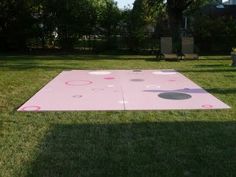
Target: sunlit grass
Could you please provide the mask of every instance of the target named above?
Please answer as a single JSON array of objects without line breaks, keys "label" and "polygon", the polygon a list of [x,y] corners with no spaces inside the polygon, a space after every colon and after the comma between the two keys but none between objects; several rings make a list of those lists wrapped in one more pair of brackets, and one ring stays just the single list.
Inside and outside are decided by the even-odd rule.
[{"label": "sunlit grass", "polygon": [[[71,177],[78,176],[111,176],[134,177],[166,176],[170,177],[177,176],[217,176],[221,177],[236,176],[236,95],[236,69],[229,66],[231,62],[230,57],[220,56],[202,57],[196,61],[168,62],[157,62],[154,57],[146,56],[72,56],[0,56],[0,145],[0,176],[8,177],[35,176],[44,177],[67,176]],[[33,95],[43,86],[63,70],[86,69],[176,69],[233,108],[226,110],[196,111],[152,111],[142,112],[138,111],[116,112],[78,112],[22,113],[16,112],[17,108]]]}]

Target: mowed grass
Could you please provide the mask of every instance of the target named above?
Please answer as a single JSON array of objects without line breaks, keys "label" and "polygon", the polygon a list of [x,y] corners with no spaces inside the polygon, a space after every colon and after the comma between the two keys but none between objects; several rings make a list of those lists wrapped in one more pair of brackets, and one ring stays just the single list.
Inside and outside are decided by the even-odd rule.
[{"label": "mowed grass", "polygon": [[[229,66],[231,62],[230,57],[222,56],[201,57],[199,61],[165,62],[156,62],[153,57],[143,56],[74,56],[0,56],[0,63],[0,177],[7,177],[99,177],[186,177],[236,177],[236,69]],[[90,112],[56,112],[34,113],[20,113],[15,110],[43,86],[62,71],[74,69],[159,69],[176,69],[233,108],[226,110],[180,111],[160,111]]]}]

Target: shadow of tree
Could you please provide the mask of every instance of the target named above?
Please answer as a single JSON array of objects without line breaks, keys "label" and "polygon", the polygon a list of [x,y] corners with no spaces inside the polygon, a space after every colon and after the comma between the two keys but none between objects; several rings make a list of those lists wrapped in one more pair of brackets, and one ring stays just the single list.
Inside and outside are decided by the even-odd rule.
[{"label": "shadow of tree", "polygon": [[230,56],[221,55],[223,56],[218,55],[220,56],[209,56],[200,58],[199,60],[210,61],[221,61],[232,60]]},{"label": "shadow of tree", "polygon": [[226,72],[226,73],[229,72],[236,72],[236,68],[228,67],[229,68],[217,69],[214,68],[210,69],[186,69],[188,70],[184,69],[180,69],[179,71],[184,73],[193,72],[201,73],[202,71],[202,73],[206,72],[213,73],[223,72],[221,73]]},{"label": "shadow of tree", "polygon": [[213,93],[226,95],[227,94],[236,94],[236,88],[210,88],[212,89],[207,89],[208,92]]},{"label": "shadow of tree", "polygon": [[16,71],[26,70],[35,69],[43,69],[48,70],[59,69],[63,70],[64,69],[72,70],[73,69],[79,68],[79,66],[76,67],[75,65],[74,67],[71,65],[49,65],[45,64],[29,63],[25,63],[21,64],[4,64],[0,66],[0,68],[3,68]]},{"label": "shadow of tree", "polygon": [[152,60],[156,60],[156,58],[155,56],[137,55],[44,55],[21,55],[17,56],[0,56],[0,61],[4,59],[4,60],[17,61],[21,61],[22,59],[27,60],[39,60],[43,61],[54,60],[75,60],[75,61],[82,60],[88,60],[92,61],[101,60]]},{"label": "shadow of tree", "polygon": [[198,64],[193,67],[200,68],[222,68],[229,67],[229,65],[225,64]]},{"label": "shadow of tree", "polygon": [[94,124],[60,125],[61,124],[52,125],[50,130],[41,143],[39,149],[39,153],[36,160],[32,163],[32,167],[28,173],[28,177],[84,177],[104,177],[108,176],[117,177],[155,177],[159,176],[164,177],[181,177],[185,176],[198,177],[207,177],[211,176],[218,177],[229,177],[236,176],[236,148],[236,122],[163,122],[161,123],[145,123],[123,124]]},{"label": "shadow of tree", "polygon": [[[70,69],[78,69],[82,67],[77,63],[75,62],[66,63],[54,64],[41,63],[34,60],[26,62],[22,62],[17,61],[17,62],[6,63],[2,63],[0,66],[0,68],[3,68],[11,70],[18,70],[35,69],[61,69],[61,70],[65,69],[69,70]],[[213,73],[216,72],[223,72],[227,73],[228,72],[236,72],[236,68],[228,67],[220,69],[211,68],[203,69],[179,69],[178,71],[185,73],[192,72],[200,72],[204,73],[205,72],[209,72]],[[83,66],[83,70],[87,68]],[[89,68],[89,65],[86,67]]]},{"label": "shadow of tree", "polygon": [[[188,89],[184,89],[170,90],[163,90],[159,89],[153,90],[142,90],[145,92],[161,93],[166,92],[177,92],[192,93],[196,94],[198,93],[202,94],[203,93],[207,93],[204,90],[200,89],[196,88],[198,89],[192,89],[186,88]],[[224,95],[227,94],[236,94],[236,88],[209,88],[211,89],[206,89],[207,91],[211,93],[224,94]]]}]

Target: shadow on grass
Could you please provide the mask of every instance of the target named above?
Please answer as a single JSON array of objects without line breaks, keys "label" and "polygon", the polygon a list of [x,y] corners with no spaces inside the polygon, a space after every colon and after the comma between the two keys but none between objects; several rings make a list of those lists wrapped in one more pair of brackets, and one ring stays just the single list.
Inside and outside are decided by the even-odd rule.
[{"label": "shadow on grass", "polygon": [[230,177],[236,176],[236,148],[236,122],[163,122],[161,123],[147,123],[125,124],[92,124],[70,125],[52,125],[51,128],[40,145],[40,151],[36,160],[32,163],[32,167],[29,171],[27,177],[98,177],[104,177],[108,176],[113,177],[152,177],[156,176],[167,177],[182,177],[186,176],[199,177],[219,176]]},{"label": "shadow on grass", "polygon": [[39,55],[21,55],[17,56],[0,56],[0,60],[2,60],[19,61],[23,59],[24,60],[38,60],[42,61],[55,60],[76,60],[74,61],[79,60],[93,61],[100,60],[144,60],[157,61],[155,56],[139,55],[47,55],[43,56]]},{"label": "shadow on grass", "polygon": [[208,92],[213,93],[226,95],[227,94],[236,94],[236,88],[214,88],[210,89],[206,89]]},{"label": "shadow on grass", "polygon": [[232,60],[230,56],[226,56],[225,55],[221,56],[211,56],[200,58],[198,59],[200,60],[203,61],[201,60],[208,61],[223,61]]},{"label": "shadow on grass", "polygon": [[[163,90],[159,89],[151,90],[143,90],[143,92],[161,93],[170,92],[170,91],[173,92],[178,92],[187,93],[196,94],[200,93],[198,94],[207,93],[204,90],[196,88],[197,89],[191,88],[192,89],[188,88],[183,88],[185,89],[169,90]],[[210,88],[212,89],[207,89],[205,90],[211,93],[224,94],[222,95],[231,94],[236,94],[236,88]]]},{"label": "shadow on grass", "polygon": [[79,66],[73,66],[75,67],[68,65],[69,66],[63,65],[65,66],[51,65],[42,64],[32,63],[25,63],[21,64],[5,64],[1,66],[0,67],[0,68],[4,68],[10,70],[19,71],[23,70],[40,69],[50,70],[59,69],[63,70],[64,69],[66,70],[79,69]]},{"label": "shadow on grass", "polygon": [[185,73],[192,72],[190,73],[194,72],[193,73],[195,72],[198,73],[203,73],[207,72],[210,73],[214,73],[223,72],[221,73],[226,72],[226,73],[229,72],[236,72],[236,68],[228,67],[229,68],[219,69],[213,69],[215,68],[209,69],[198,69],[200,70],[196,69],[181,69],[178,71]]},{"label": "shadow on grass", "polygon": [[[77,63],[61,63],[60,65],[56,64],[55,65],[51,64],[50,65],[44,64],[39,63],[35,61],[31,62],[27,62],[9,63],[2,63],[0,66],[0,68],[4,68],[10,70],[18,70],[35,69],[44,69],[48,70],[59,69],[64,70],[62,69],[70,70],[79,69],[82,67]],[[236,71],[236,68],[234,68],[229,66],[226,68],[218,69],[213,68],[209,69],[179,69],[178,71],[185,73],[192,72],[213,72],[211,73],[218,72],[232,72]],[[83,69],[86,69],[86,67],[83,67]],[[87,67],[91,69],[89,66]]]},{"label": "shadow on grass", "polygon": [[[88,61],[105,60],[144,60],[153,62],[157,62],[160,60],[157,60],[156,55],[81,55],[76,55],[64,54],[66,55],[60,54],[62,55],[59,54],[55,55],[5,55],[1,56],[0,54],[0,61],[3,60],[19,61],[23,59],[24,60],[38,60],[36,59],[42,60],[46,60],[44,61],[51,60],[84,60]],[[202,57],[201,58],[200,56],[199,61],[225,61],[232,60],[230,56],[207,56],[209,57],[204,56]],[[190,62],[192,61],[182,60],[182,62]],[[198,60],[192,60],[197,62]]]},{"label": "shadow on grass", "polygon": [[197,64],[199,65],[194,65],[194,67],[199,68],[219,68],[220,67],[224,68],[225,67],[229,67],[229,65],[225,64],[199,64],[201,65]]}]

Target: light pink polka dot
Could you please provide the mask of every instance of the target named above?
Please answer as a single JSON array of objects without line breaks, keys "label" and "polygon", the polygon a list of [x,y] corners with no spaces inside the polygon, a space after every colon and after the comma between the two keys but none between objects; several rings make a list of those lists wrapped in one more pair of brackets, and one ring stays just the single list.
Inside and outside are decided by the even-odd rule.
[{"label": "light pink polka dot", "polygon": [[23,111],[38,111],[42,108],[39,106],[27,106],[25,107],[24,107],[20,110]]},{"label": "light pink polka dot", "polygon": [[108,80],[114,80],[116,78],[112,77],[106,77],[103,79]]},{"label": "light pink polka dot", "polygon": [[176,82],[176,80],[174,79],[171,79],[167,81],[171,82]]},{"label": "light pink polka dot", "polygon": [[106,89],[102,88],[92,88],[92,91],[96,91],[94,92],[99,91],[104,91]]},{"label": "light pink polka dot", "polygon": [[211,109],[213,108],[213,105],[202,105],[202,108]]},{"label": "light pink polka dot", "polygon": [[84,86],[92,84],[94,82],[87,80],[71,80],[73,81],[69,81],[65,82],[66,85],[71,86]]},{"label": "light pink polka dot", "polygon": [[107,87],[112,88],[115,86],[113,85],[107,85]]}]

